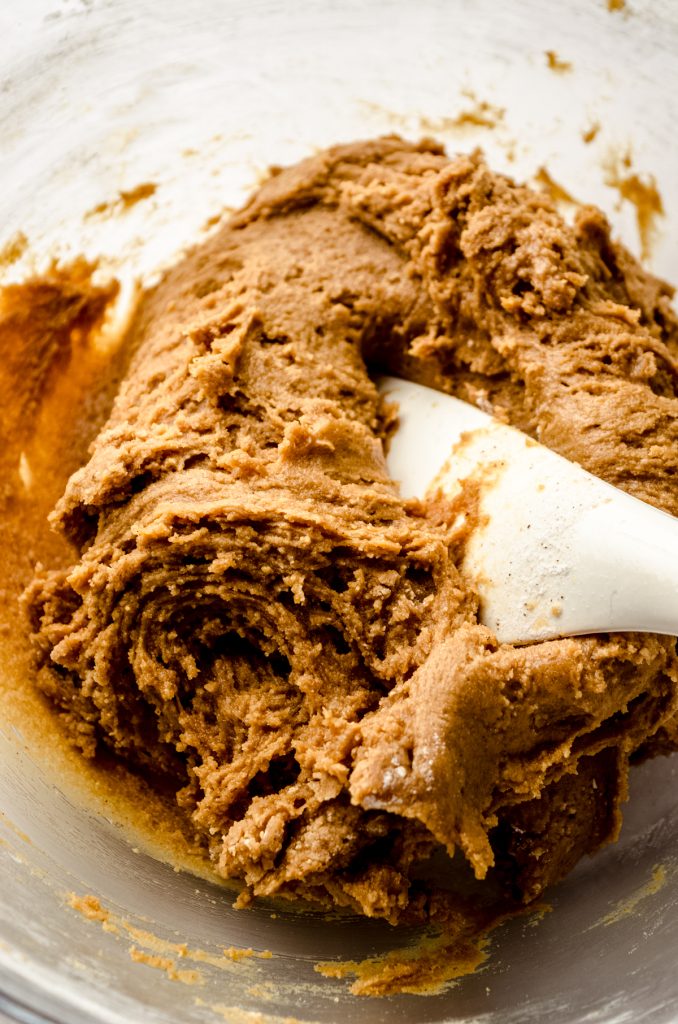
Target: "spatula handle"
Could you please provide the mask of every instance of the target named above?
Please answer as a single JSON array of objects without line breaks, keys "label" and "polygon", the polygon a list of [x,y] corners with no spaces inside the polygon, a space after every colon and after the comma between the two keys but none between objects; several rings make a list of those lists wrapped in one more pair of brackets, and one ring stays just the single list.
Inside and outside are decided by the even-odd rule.
[{"label": "spatula handle", "polygon": [[399,426],[386,460],[392,476],[400,482],[402,495],[422,497],[436,487],[452,498],[471,480],[478,505],[468,510],[473,519],[462,568],[475,585],[481,599],[480,618],[504,642],[520,643],[592,632],[641,631],[678,635],[678,520],[605,483],[516,430],[502,424],[469,404],[407,381],[383,377],[379,389],[399,404]]}]

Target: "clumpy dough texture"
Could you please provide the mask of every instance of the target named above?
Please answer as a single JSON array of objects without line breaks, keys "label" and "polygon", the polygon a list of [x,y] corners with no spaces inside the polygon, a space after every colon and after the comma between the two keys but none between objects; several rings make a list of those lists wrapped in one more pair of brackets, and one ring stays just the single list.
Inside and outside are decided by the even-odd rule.
[{"label": "clumpy dough texture", "polygon": [[365,367],[386,369],[472,400],[616,485],[674,514],[678,513],[678,327],[667,286],[648,275],[611,236],[601,213],[585,207],[568,227],[547,198],[489,171],[478,154],[448,159],[438,146],[389,138],[331,149],[270,178],[225,228],[182,260],[142,301],[129,338],[136,355],[88,463],[73,475],[52,519],[77,546],[78,558],[68,571],[39,571],[27,595],[43,690],[62,714],[72,738],[89,757],[106,748],[175,795],[220,874],[245,881],[247,894],[301,896],[397,921],[425,917],[431,896],[420,867],[435,850],[462,851],[479,879],[492,870],[514,896],[529,899],[616,833],[630,757],[675,746],[678,681],[675,639],[644,635],[612,635],[503,647],[477,620],[477,599],[456,567],[462,541],[442,503],[404,503],[386,473],[382,443],[392,424]]}]

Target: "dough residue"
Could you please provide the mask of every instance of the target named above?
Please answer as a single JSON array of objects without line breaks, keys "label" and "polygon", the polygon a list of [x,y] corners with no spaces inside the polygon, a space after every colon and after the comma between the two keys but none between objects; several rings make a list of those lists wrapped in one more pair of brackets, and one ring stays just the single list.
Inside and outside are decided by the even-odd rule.
[{"label": "dough residue", "polygon": [[594,120],[587,128],[582,131],[581,136],[584,143],[588,145],[593,142],[598,135],[601,129],[600,123]]},{"label": "dough residue", "polygon": [[663,864],[657,864],[653,869],[650,879],[643,885],[629,896],[622,900],[594,926],[601,925],[605,927],[616,924],[634,914],[640,904],[650,897],[660,892],[666,884],[670,871],[667,874],[667,867]]},{"label": "dough residue", "polygon": [[631,169],[631,161],[628,155],[619,160],[609,160],[604,183],[618,191],[621,200],[628,202],[634,206],[642,259],[650,258],[652,244],[657,226],[657,220],[665,215],[662,198],[653,175],[641,175]]},{"label": "dough residue", "polygon": [[560,202],[568,204],[577,204],[577,201],[567,189],[554,179],[546,167],[542,166],[538,168],[535,178],[538,184],[542,186],[556,203]]},{"label": "dough residue", "polygon": [[419,119],[422,130],[434,132],[452,131],[456,129],[469,127],[494,128],[503,120],[505,109],[497,106],[486,100],[479,98],[472,90],[462,90],[462,94],[469,103],[456,116],[437,118],[431,118],[424,115]]},{"label": "dough residue", "polygon": [[558,73],[567,73],[571,71],[573,66],[571,62],[561,59],[554,50],[546,50],[545,54],[547,61],[547,67],[551,70]]},{"label": "dough residue", "polygon": [[122,213],[126,212],[141,202],[155,195],[157,188],[157,184],[153,182],[143,182],[132,188],[120,191],[115,199],[99,203],[86,215],[91,217],[114,213]]},{"label": "dough residue", "polygon": [[133,941],[127,950],[132,961],[164,971],[170,980],[193,985],[204,985],[205,978],[198,966],[187,968],[187,964],[206,965],[221,971],[231,972],[242,964],[242,969],[248,966],[247,962],[258,959],[270,960],[274,956],[269,950],[256,951],[250,947],[243,948],[232,946],[226,947],[217,952],[192,948],[188,944],[167,940],[135,924],[104,906],[98,898],[92,894],[80,895],[71,892],[67,897],[68,905],[88,920],[99,923],[103,931]]}]

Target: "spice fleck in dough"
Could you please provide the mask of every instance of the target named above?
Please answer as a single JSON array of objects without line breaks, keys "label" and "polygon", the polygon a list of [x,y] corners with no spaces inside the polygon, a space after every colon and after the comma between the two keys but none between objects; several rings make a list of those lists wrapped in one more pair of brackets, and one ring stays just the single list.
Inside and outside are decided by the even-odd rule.
[{"label": "spice fleck in dough", "polygon": [[676,746],[677,668],[675,640],[648,635],[609,635],[502,647],[477,620],[476,598],[456,567],[460,545],[440,508],[402,501],[385,468],[382,442],[392,424],[367,371],[383,368],[474,401],[614,484],[674,514],[678,513],[678,327],[668,286],[650,276],[611,236],[601,212],[581,207],[571,228],[558,216],[551,199],[489,171],[479,154],[450,159],[432,142],[413,146],[394,137],[331,149],[271,177],[218,234],[185,257],[142,301],[129,341],[137,353],[88,463],[72,476],[52,520],[78,547],[79,559],[68,571],[39,571],[27,595],[42,686],[87,757],[107,748],[175,794],[219,873],[244,881],[248,896],[282,895],[341,905],[394,922],[425,918],[430,897],[419,866],[434,852],[461,850],[480,879],[492,869],[510,892],[528,901],[617,832],[630,757]]}]

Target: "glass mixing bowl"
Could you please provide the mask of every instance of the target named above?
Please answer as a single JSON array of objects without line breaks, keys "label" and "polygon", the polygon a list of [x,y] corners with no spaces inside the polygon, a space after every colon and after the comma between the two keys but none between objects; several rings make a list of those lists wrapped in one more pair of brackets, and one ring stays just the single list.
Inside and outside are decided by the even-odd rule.
[{"label": "glass mixing bowl", "polygon": [[[389,132],[440,137],[451,151],[483,146],[492,165],[522,179],[542,166],[575,197],[600,204],[631,248],[639,250],[635,207],[613,185],[620,171],[654,175],[665,210],[653,239],[651,265],[660,273],[678,280],[678,7],[670,0],[524,0],[499,4],[492,0],[324,0],[191,0],[24,0],[0,8],[0,247],[23,231],[36,254],[104,256],[123,275],[149,274],[196,238],[209,218],[240,202],[269,164],[293,161],[328,143]],[[549,897],[553,910],[538,921],[514,920],[495,933],[486,966],[437,995],[357,999],[345,980],[321,978],[312,968],[319,959],[361,958],[403,945],[409,934],[347,915],[334,918],[259,907],[235,912],[230,891],[160,862],[135,845],[99,802],[81,800],[69,776],[46,757],[51,738],[36,744],[7,714],[0,721],[0,1010],[16,1021],[99,1022],[246,1022],[293,1017],[302,1021],[429,1022],[666,1022],[678,1020],[678,762],[663,758],[634,770],[621,840],[575,870]],[[118,218],[86,217],[95,206],[149,181],[156,192]],[[68,904],[67,893],[95,896],[124,928],[88,918]],[[273,956],[223,964],[219,951],[232,946],[272,951]],[[184,975],[176,978],[162,961],[169,950]],[[458,115],[483,110],[494,127]],[[147,952],[146,963],[130,957],[130,945]],[[182,945],[204,953],[202,959],[181,956]],[[4,271],[20,275],[20,261]]]}]

